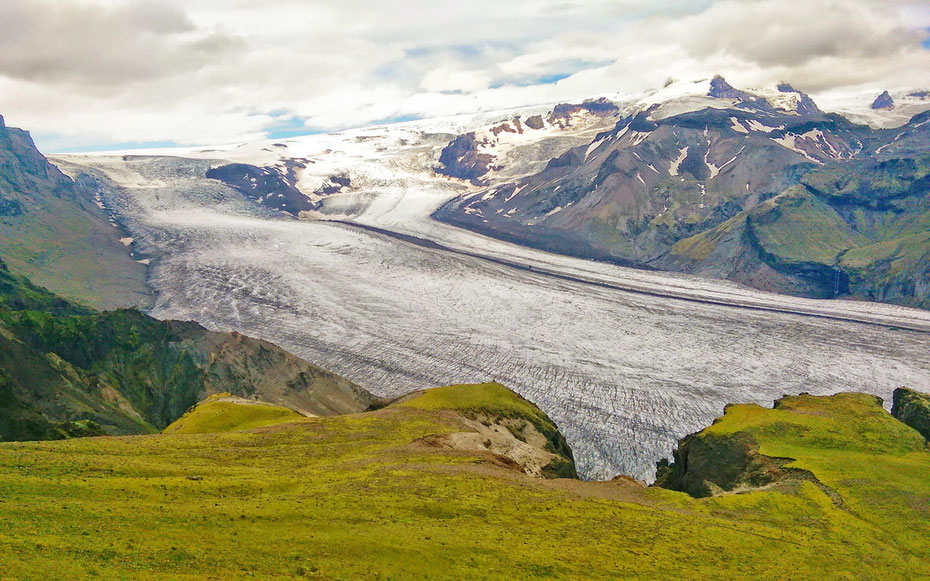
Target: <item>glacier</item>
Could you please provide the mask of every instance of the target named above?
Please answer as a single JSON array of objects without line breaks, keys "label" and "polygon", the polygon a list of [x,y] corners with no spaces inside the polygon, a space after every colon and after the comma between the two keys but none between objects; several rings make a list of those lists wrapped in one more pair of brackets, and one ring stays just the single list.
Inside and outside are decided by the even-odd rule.
[{"label": "glacier", "polygon": [[[202,149],[61,156],[54,159],[68,174],[94,174],[101,184],[100,198],[126,231],[137,259],[150,261],[149,283],[157,297],[152,316],[194,320],[214,330],[234,330],[275,343],[384,397],[438,385],[497,380],[534,402],[556,422],[572,446],[580,473],[588,479],[607,479],[623,473],[649,482],[658,459],[669,456],[678,438],[707,426],[729,402],[768,405],[784,394],[868,391],[889,401],[892,390],[902,385],[930,392],[930,312],[879,304],[802,299],[760,292],[723,281],[634,269],[551,254],[493,239],[432,220],[431,212],[470,186],[435,175],[432,169],[441,147],[470,121],[448,120],[441,123],[418,122],[279,141]],[[222,183],[203,177],[209,167],[234,161],[272,167],[286,159],[304,160],[297,186],[307,192],[336,172],[353,176],[351,190],[319,198],[320,209],[296,220],[256,204]],[[555,146],[529,142],[508,148],[509,158],[543,159]],[[585,133],[566,135],[566,147],[589,140],[599,127],[584,127]],[[511,175],[528,169],[514,166]]]}]

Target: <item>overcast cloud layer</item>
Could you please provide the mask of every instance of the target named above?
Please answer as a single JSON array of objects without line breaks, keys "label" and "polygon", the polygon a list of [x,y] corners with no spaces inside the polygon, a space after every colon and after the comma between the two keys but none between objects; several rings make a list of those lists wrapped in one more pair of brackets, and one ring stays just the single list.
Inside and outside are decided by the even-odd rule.
[{"label": "overcast cloud layer", "polygon": [[694,80],[720,73],[737,86],[762,86],[785,80],[810,93],[930,87],[930,4],[925,0],[668,0],[471,0],[467,2],[342,0],[338,2],[231,0],[1,0],[0,5],[0,111],[10,124],[30,128],[43,149],[57,151],[147,143],[207,144],[364,125],[378,121],[447,115],[637,91],[660,86],[669,78]]}]

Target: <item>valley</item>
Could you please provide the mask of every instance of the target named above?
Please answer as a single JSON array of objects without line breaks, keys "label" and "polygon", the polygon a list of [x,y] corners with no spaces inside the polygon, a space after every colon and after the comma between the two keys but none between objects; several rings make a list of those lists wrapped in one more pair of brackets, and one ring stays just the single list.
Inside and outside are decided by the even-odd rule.
[{"label": "valley", "polygon": [[106,0],[1,0],[0,19],[0,581],[345,580],[930,580],[930,1],[771,0],[504,2],[293,2]]},{"label": "valley", "polygon": [[[149,283],[157,297],[152,314],[159,318],[195,320],[213,330],[236,330],[274,343],[387,398],[449,381],[501,381],[540,406],[558,425],[574,450],[580,475],[593,479],[610,478],[620,473],[651,481],[657,459],[669,455],[677,439],[708,424],[729,402],[768,404],[785,393],[828,394],[852,389],[871,392],[889,401],[892,390],[904,384],[928,392],[930,312],[877,303],[804,299],[758,291],[726,281],[630,268],[542,252],[444,224],[431,218],[432,212],[471,187],[436,175],[430,170],[451,134],[472,121],[405,124],[289,140],[201,150],[59,157],[53,160],[69,175],[89,174],[99,181],[102,200],[134,238],[133,253],[150,258]],[[238,162],[285,170],[287,158],[306,166],[295,177],[303,192],[321,190],[332,176],[349,175],[352,185],[312,197],[318,208],[298,221],[221,182],[204,177],[208,167]],[[598,130],[596,122],[564,137],[563,148]],[[547,149],[531,143],[519,147]]]}]

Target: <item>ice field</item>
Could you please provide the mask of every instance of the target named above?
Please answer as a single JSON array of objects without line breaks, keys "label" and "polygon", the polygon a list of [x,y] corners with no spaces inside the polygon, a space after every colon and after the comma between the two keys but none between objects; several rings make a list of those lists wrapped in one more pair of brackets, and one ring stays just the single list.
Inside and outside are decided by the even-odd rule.
[{"label": "ice field", "polygon": [[763,293],[723,282],[680,275],[633,270],[523,248],[436,222],[429,214],[467,187],[432,175],[430,166],[452,129],[405,126],[288,140],[286,156],[309,160],[299,182],[305,191],[328,175],[342,171],[352,176],[353,190],[326,198],[316,220],[293,220],[256,205],[231,188],[202,176],[219,159],[273,166],[281,155],[267,146],[172,152],[175,157],[72,156],[61,160],[69,174],[88,170],[102,179],[101,199],[131,236],[139,260],[150,259],[149,281],[158,298],[152,314],[160,318],[193,319],[213,329],[235,330],[273,342],[358,383],[378,395],[394,395],[442,384],[498,380],[535,402],[559,425],[574,450],[580,472],[587,478],[606,479],[621,473],[651,480],[656,460],[669,455],[677,439],[710,423],[730,401],[768,404],[785,393],[863,390],[890,400],[891,390],[903,385],[930,392],[930,312],[865,303],[808,300]]}]

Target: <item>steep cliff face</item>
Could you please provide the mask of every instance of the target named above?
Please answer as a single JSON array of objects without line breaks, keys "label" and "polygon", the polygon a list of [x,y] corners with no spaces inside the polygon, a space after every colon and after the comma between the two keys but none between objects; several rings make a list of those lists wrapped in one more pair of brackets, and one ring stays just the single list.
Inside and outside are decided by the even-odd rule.
[{"label": "steep cliff face", "polygon": [[0,261],[0,383],[3,396],[0,405],[0,439],[10,440],[59,438],[86,433],[130,434],[152,432],[165,427],[207,394],[226,391],[242,397],[258,397],[311,415],[326,415],[364,411],[377,401],[356,385],[267,343],[232,333],[213,333],[194,323],[156,320],[132,309],[99,313],[63,300],[21,278],[13,276]]},{"label": "steep cliff face", "polygon": [[930,395],[902,387],[894,391],[892,412],[893,416],[916,430],[925,438],[930,440]]},{"label": "steep cliff face", "polygon": [[906,464],[912,456],[926,454],[927,445],[919,430],[930,430],[930,396],[901,388],[895,392],[895,406],[892,415],[885,412],[881,398],[858,393],[842,393],[824,398],[806,395],[781,397],[770,410],[754,405],[730,405],[713,425],[681,440],[671,463],[665,460],[658,463],[656,486],[684,492],[696,497],[708,497],[772,488],[795,490],[806,483],[818,487],[838,506],[870,489],[866,482],[879,482],[888,475],[879,465],[860,470],[861,482],[850,483],[848,474],[837,473],[837,466],[856,464],[863,455],[881,458],[886,463],[902,462]]},{"label": "steep cliff face", "polygon": [[697,498],[719,495],[728,492],[745,491],[791,480],[816,480],[809,471],[786,467],[794,459],[769,457],[759,452],[760,445],[750,433],[737,433],[730,435],[691,435],[682,440],[675,451],[673,463],[662,462],[658,463],[656,485],[663,488],[685,492]]},{"label": "steep cliff face", "polygon": [[66,176],[37,150],[29,133],[20,129],[8,128],[0,116],[0,254],[15,273],[28,276],[36,282],[65,296],[99,308],[111,308],[148,305],[151,297],[145,283],[146,267],[134,260],[124,234],[95,201],[95,192],[91,184],[77,184]]}]

